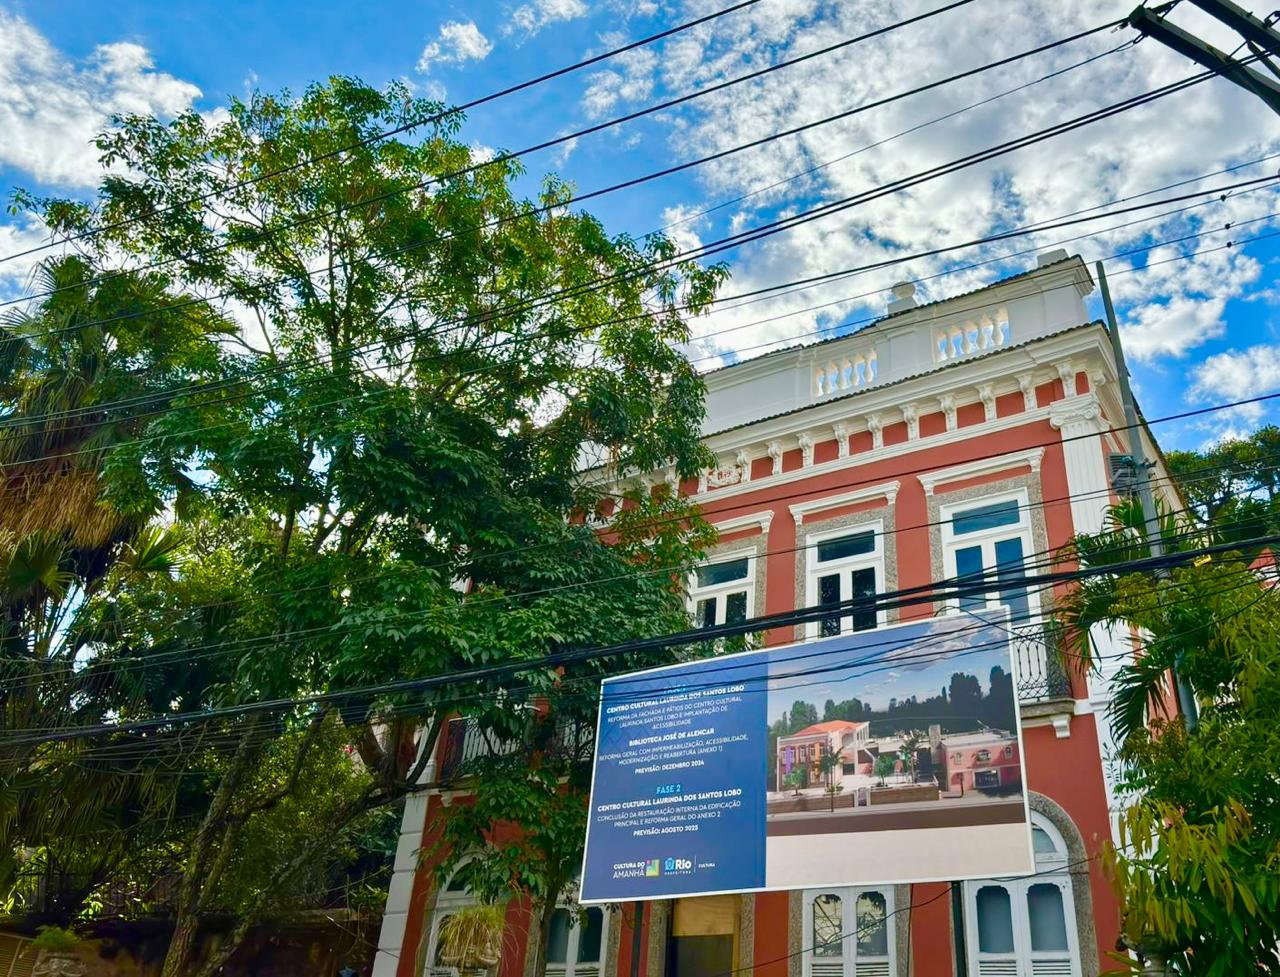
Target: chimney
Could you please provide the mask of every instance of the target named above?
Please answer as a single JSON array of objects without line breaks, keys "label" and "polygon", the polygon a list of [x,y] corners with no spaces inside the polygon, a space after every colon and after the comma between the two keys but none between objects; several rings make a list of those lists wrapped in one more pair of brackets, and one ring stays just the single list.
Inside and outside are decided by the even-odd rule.
[{"label": "chimney", "polygon": [[1059,248],[1037,255],[1036,266],[1038,269],[1070,258],[1068,252],[1064,249]]},{"label": "chimney", "polygon": [[942,740],[941,735],[941,728],[940,724],[931,724],[928,728],[928,735],[930,744],[932,749],[938,749],[941,745]]},{"label": "chimney", "polygon": [[915,298],[916,286],[914,282],[904,281],[896,283],[892,286],[893,299],[888,303],[888,313],[893,314],[916,307],[918,303]]}]

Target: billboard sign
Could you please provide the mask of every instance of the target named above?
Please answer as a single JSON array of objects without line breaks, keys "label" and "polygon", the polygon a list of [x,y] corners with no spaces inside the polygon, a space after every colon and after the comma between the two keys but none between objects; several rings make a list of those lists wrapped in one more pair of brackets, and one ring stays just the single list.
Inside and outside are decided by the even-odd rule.
[{"label": "billboard sign", "polygon": [[[774,648],[703,659],[608,679],[603,683],[580,897],[582,902],[611,902],[775,889],[953,880],[1028,873],[1033,865],[1011,635],[1004,611],[936,618]],[[1046,654],[1045,646],[1028,640],[1022,654]]]}]

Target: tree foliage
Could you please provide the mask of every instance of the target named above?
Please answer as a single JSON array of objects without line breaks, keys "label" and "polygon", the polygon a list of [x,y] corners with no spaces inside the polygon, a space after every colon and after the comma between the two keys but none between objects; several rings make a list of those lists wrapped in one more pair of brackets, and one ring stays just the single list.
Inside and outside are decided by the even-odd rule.
[{"label": "tree foliage", "polygon": [[[677,346],[688,338],[687,317],[707,307],[725,272],[676,262],[669,240],[609,235],[595,218],[565,205],[572,188],[549,176],[531,200],[512,191],[521,169],[513,159],[483,166],[459,136],[460,115],[417,126],[442,108],[397,84],[380,91],[340,77],[300,93],[256,94],[214,122],[193,112],[168,123],[127,116],[98,140],[111,173],[91,203],[18,196],[59,233],[78,236],[86,268],[146,265],[209,303],[156,296],[118,314],[89,311],[70,336],[91,338],[106,320],[134,330],[154,321],[195,331],[174,377],[156,364],[154,385],[139,391],[89,375],[75,388],[95,406],[86,474],[94,502],[120,530],[97,541],[112,562],[163,522],[180,527],[179,562],[76,603],[93,626],[76,645],[74,672],[86,681],[105,660],[129,660],[136,689],[112,707],[119,719],[153,717],[537,659],[551,651],[684,627],[683,574],[713,534],[672,493],[631,492],[604,537],[583,521],[600,510],[607,478],[668,467],[687,477],[710,463],[699,439],[703,384]],[[235,935],[199,969],[190,960],[200,913],[231,906],[246,926],[284,891],[305,891],[307,868],[415,787],[448,717],[459,715],[501,740],[538,735],[527,720],[538,709],[552,728],[589,719],[592,685],[609,672],[671,659],[654,654],[399,695],[345,695],[322,710],[284,709],[261,717],[215,719],[169,741],[206,760],[199,817],[172,849],[181,885],[166,974],[214,971],[235,948]],[[551,750],[545,766],[497,768],[479,782],[476,807],[523,830],[525,862],[510,861],[477,820],[452,823],[450,859],[483,854],[495,879],[549,907],[569,880],[566,851],[586,808],[582,781],[569,759]],[[45,422],[47,402],[23,391],[57,384],[58,362],[22,355],[22,386],[4,378],[4,413]],[[160,335],[138,345],[137,357],[184,347]],[[319,808],[308,785],[331,785]],[[358,756],[358,769],[343,767],[343,746]],[[404,125],[408,135],[386,140],[379,133]],[[26,456],[32,467],[46,463],[47,449]],[[99,290],[131,279],[102,277]]]},{"label": "tree foliage", "polygon": [[[1126,805],[1121,817],[1121,843],[1109,861],[1123,907],[1126,938],[1143,954],[1167,960],[1177,973],[1202,977],[1280,972],[1280,779],[1277,775],[1280,737],[1275,720],[1280,703],[1280,597],[1249,568],[1249,556],[1230,554],[1172,570],[1167,579],[1128,572],[1096,578],[1081,587],[1066,610],[1076,626],[1100,624],[1132,628],[1143,637],[1137,656],[1118,671],[1112,719],[1119,746],[1120,788]],[[1115,511],[1102,535],[1077,540],[1075,555],[1097,567],[1146,552],[1140,519],[1130,508]],[[1199,721],[1191,731],[1172,707],[1171,667],[1191,684],[1199,706]],[[1199,545],[1206,539],[1186,536],[1187,526],[1165,519],[1166,546],[1174,548]]]}]

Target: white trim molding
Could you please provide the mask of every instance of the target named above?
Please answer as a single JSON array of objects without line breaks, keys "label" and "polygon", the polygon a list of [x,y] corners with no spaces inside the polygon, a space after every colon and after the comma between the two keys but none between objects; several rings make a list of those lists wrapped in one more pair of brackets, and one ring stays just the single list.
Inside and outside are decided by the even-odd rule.
[{"label": "white trim molding", "polygon": [[1103,414],[1100,398],[1094,393],[1073,396],[1056,401],[1049,406],[1049,423],[1056,429],[1060,430],[1068,425],[1093,422],[1099,420]]},{"label": "white trim molding", "polygon": [[934,496],[937,486],[966,479],[1026,466],[1034,473],[1039,473],[1045,449],[1042,446],[1018,452],[1011,452],[990,458],[986,458],[949,467],[919,474],[918,478],[927,496]]},{"label": "white trim molding", "polygon": [[762,533],[767,535],[774,516],[774,511],[770,509],[726,519],[718,522],[711,522],[712,526],[722,535],[758,527]]},{"label": "white trim molding", "polygon": [[900,486],[900,481],[893,481],[852,491],[840,495],[828,496],[791,505],[789,509],[797,526],[803,524],[804,517],[832,509],[884,497],[889,505],[894,505]]}]

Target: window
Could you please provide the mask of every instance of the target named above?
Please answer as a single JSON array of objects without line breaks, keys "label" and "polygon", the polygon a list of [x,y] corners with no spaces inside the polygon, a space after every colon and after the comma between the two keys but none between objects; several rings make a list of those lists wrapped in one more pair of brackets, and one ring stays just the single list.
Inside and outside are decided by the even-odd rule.
[{"label": "window", "polygon": [[432,977],[455,977],[459,972],[457,967],[444,963],[443,950],[439,937],[443,923],[460,908],[476,904],[477,900],[468,889],[468,866],[464,864],[455,870],[439,892],[431,918],[427,944],[427,959],[431,965],[427,973]]},{"label": "window", "polygon": [[1007,606],[1013,620],[1025,620],[1038,609],[1034,594],[1027,592],[1025,560],[1032,552],[1027,496],[1024,490],[977,503],[958,504],[942,508],[942,533],[946,574],[961,584],[988,583],[990,588],[986,593],[969,593],[959,598],[958,607],[964,610],[980,610],[988,607]]},{"label": "window", "polygon": [[1011,759],[1014,753],[1012,745],[1008,745],[1003,748],[1003,757],[1006,759]]},{"label": "window", "polygon": [[[807,606],[833,605],[861,598],[871,599],[884,590],[882,524],[877,522],[852,529],[844,529],[809,537],[806,550],[808,587]],[[835,614],[807,626],[809,637],[823,637],[876,628],[882,622],[882,616],[874,606],[859,606],[850,613]]]},{"label": "window", "polygon": [[697,568],[689,581],[689,607],[697,627],[707,627],[746,620],[753,613],[752,600],[754,589],[754,557],[748,553],[720,559]]},{"label": "window", "polygon": [[1018,881],[994,880],[965,883],[965,924],[971,975],[982,977],[1081,977],[1081,967],[1074,923],[1075,912],[1065,846],[1055,827],[1040,815],[1033,813],[1032,837],[1036,874]]},{"label": "window", "polygon": [[554,910],[549,928],[546,956],[548,977],[598,977],[602,972],[602,949],[605,944],[604,937],[608,922],[607,910],[592,905],[581,912],[562,907]]},{"label": "window", "polygon": [[976,754],[976,762],[990,762],[990,751],[986,749],[979,749]]},{"label": "window", "polygon": [[892,893],[874,889],[835,888],[805,891],[804,898],[803,977],[887,977],[894,973],[894,949],[890,934],[889,920],[893,911]]}]

